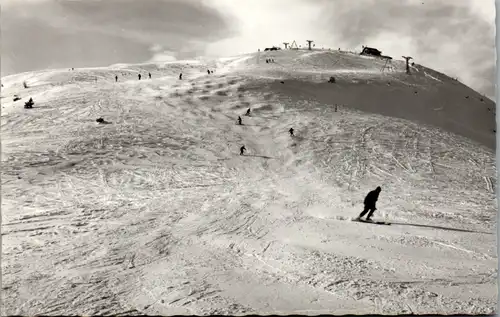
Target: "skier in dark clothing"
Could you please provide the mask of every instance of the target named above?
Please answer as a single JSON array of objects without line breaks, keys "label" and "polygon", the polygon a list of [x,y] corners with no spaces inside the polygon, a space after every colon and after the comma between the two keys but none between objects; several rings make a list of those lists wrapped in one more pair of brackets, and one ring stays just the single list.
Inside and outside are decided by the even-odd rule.
[{"label": "skier in dark clothing", "polygon": [[30,98],[28,102],[25,102],[24,108],[30,109],[33,108],[34,102],[32,98]]},{"label": "skier in dark clothing", "polygon": [[182,80],[182,73],[180,73],[179,78],[179,80]]},{"label": "skier in dark clothing", "polygon": [[245,150],[246,152],[246,149],[244,145],[240,148],[240,155],[243,155],[244,153]]},{"label": "skier in dark clothing", "polygon": [[248,107],[246,114],[246,116],[250,116],[251,109],[249,108]]},{"label": "skier in dark clothing", "polygon": [[364,201],[364,209],[361,213],[355,220],[359,220],[367,213],[366,221],[371,221],[370,217],[371,218],[374,212],[377,208],[376,207],[376,203],[378,199],[379,195],[381,191],[381,187],[379,186],[374,190],[369,192],[365,198]]},{"label": "skier in dark clothing", "polygon": [[117,74],[116,76],[115,74],[115,82],[117,82],[118,78]]},{"label": "skier in dark clothing", "polygon": [[149,79],[151,79],[151,73],[148,73]]},{"label": "skier in dark clothing", "polygon": [[141,74],[138,74],[138,79],[141,80]]},{"label": "skier in dark clothing", "polygon": [[210,74],[210,70],[207,70],[207,73]]},{"label": "skier in dark clothing", "polygon": [[240,116],[238,116],[238,124],[241,125],[242,125],[242,120]]},{"label": "skier in dark clothing", "polygon": [[294,136],[294,130],[295,129],[291,128],[289,130],[290,135],[293,136]]}]

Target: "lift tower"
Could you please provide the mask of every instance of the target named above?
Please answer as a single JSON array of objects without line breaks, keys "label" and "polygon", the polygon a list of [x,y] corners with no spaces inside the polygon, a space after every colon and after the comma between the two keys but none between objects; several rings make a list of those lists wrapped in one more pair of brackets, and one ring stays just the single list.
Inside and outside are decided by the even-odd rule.
[{"label": "lift tower", "polygon": [[314,41],[310,40],[307,40],[308,44],[308,49],[311,50],[311,43]]}]

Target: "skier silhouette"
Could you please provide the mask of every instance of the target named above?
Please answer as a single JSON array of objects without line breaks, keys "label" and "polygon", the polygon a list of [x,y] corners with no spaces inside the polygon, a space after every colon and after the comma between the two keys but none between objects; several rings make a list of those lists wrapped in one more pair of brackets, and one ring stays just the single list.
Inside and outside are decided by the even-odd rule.
[{"label": "skier silhouette", "polygon": [[25,108],[29,109],[33,108],[34,102],[32,98],[30,97],[29,101],[27,102],[25,102],[24,107]]},{"label": "skier silhouette", "polygon": [[381,191],[381,187],[379,186],[374,190],[370,191],[367,195],[364,200],[364,209],[361,213],[355,220],[359,220],[367,213],[366,221],[371,221],[371,218],[374,212],[377,208],[376,207],[376,203],[378,199],[379,195]]},{"label": "skier silhouette", "polygon": [[207,73],[210,74],[210,70],[207,70]]},{"label": "skier silhouette", "polygon": [[250,116],[251,109],[249,108],[248,107],[246,114],[246,116]]},{"label": "skier silhouette", "polygon": [[116,76],[115,74],[115,82],[117,82],[118,78],[117,74]]},{"label": "skier silhouette", "polygon": [[293,136],[294,136],[294,130],[295,129],[291,128],[289,130],[290,135]]},{"label": "skier silhouette", "polygon": [[240,116],[238,116],[238,124],[241,125],[242,125],[242,120]]},{"label": "skier silhouette", "polygon": [[246,152],[246,149],[244,145],[241,147],[240,148],[240,155],[243,155],[244,153],[245,150]]},{"label": "skier silhouette", "polygon": [[151,79],[151,73],[148,73],[149,79]]},{"label": "skier silhouette", "polygon": [[141,80],[141,74],[138,74],[138,79]]},{"label": "skier silhouette", "polygon": [[179,78],[179,80],[182,80],[182,73],[180,73]]}]

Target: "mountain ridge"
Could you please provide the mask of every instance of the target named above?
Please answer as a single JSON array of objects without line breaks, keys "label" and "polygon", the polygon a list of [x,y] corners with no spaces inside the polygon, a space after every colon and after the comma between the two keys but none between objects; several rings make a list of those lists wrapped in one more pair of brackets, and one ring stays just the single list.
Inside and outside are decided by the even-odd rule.
[{"label": "mountain ridge", "polygon": [[[421,314],[492,313],[496,308],[497,272],[496,235],[496,173],[492,126],[494,105],[456,83],[417,65],[410,76],[404,73],[404,64],[394,60],[395,72],[381,73],[384,61],[343,52],[278,51],[247,54],[230,59],[145,64],[26,73],[2,78],[2,241],[3,315],[67,314],[95,315],[124,313],[137,314],[315,314],[329,312],[356,314]],[[392,226],[375,226],[349,221],[363,211],[363,197],[377,186],[383,187],[373,219],[390,221]],[[33,97],[34,107],[26,110],[22,104]],[[99,117],[110,124],[97,123]],[[247,151],[240,155],[243,144]]]}]

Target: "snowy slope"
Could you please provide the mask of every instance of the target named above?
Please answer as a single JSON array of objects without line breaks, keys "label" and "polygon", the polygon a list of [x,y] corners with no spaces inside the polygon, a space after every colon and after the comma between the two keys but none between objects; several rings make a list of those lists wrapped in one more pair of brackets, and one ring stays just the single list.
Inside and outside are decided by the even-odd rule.
[{"label": "snowy slope", "polygon": [[[402,62],[394,61],[395,71],[381,73],[382,61],[341,52],[280,51],[242,55],[233,59],[134,65],[27,73],[2,78],[2,241],[3,313],[28,315],[99,314],[196,314],[445,313],[492,313],[497,305],[497,255],[495,251],[495,209],[494,104],[456,81],[420,65],[407,77]],[[379,185],[383,187],[374,218],[393,221],[392,227],[350,222],[361,211],[364,195]],[[36,101],[33,110],[21,107],[30,96]],[[113,123],[97,126],[95,119],[101,116]],[[238,155],[241,144],[249,150],[245,156]],[[294,139],[286,133],[291,126],[296,130]],[[270,55],[277,61],[273,65],[264,62]],[[331,76],[336,76],[336,84],[324,83]],[[243,126],[236,125],[237,116],[242,114]],[[216,67],[213,75],[206,74],[207,67]],[[24,98],[13,103],[15,93]],[[249,106],[253,116],[243,116]],[[136,80],[140,71],[144,80]]]}]

